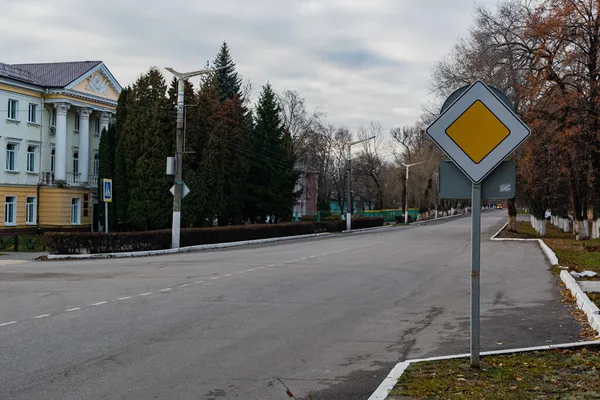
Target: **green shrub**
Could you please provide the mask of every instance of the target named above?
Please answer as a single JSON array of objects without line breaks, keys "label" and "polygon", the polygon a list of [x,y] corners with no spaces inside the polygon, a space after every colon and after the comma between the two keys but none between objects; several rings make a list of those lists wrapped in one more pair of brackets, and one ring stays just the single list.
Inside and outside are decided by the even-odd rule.
[{"label": "green shrub", "polygon": [[[44,234],[44,243],[49,252],[53,254],[108,253],[117,252],[128,252],[167,249],[171,247],[171,230],[158,230],[156,231],[99,233],[81,232],[49,232]],[[321,222],[308,222],[269,224],[256,224],[203,228],[186,228],[181,230],[180,237],[180,243],[182,247],[270,238],[303,235],[321,232],[340,232],[345,230],[345,221],[325,221]],[[352,229],[358,229],[379,226],[383,226],[383,218],[360,218],[352,220]]]}]

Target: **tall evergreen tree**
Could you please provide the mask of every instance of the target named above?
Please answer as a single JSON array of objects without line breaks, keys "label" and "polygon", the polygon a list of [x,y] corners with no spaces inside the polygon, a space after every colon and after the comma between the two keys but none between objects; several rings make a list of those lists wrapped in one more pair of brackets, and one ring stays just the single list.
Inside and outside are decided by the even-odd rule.
[{"label": "tall evergreen tree", "polygon": [[[103,129],[100,139],[98,154],[99,165],[98,178],[99,183],[98,188],[98,198],[102,199],[102,193],[103,187],[101,183],[103,178],[114,179],[115,165],[116,135],[116,128],[112,123],[107,129]],[[109,225],[111,230],[116,228],[118,219],[115,210],[115,206],[113,203],[109,203]],[[100,223],[105,224],[105,207],[101,204],[98,215]]]},{"label": "tall evergreen tree", "polygon": [[186,136],[186,149],[191,152],[185,156],[184,179],[191,191],[182,201],[182,217],[185,224],[196,226],[204,226],[211,223],[217,214],[217,207],[216,202],[221,201],[214,199],[213,194],[217,199],[222,199],[222,193],[213,183],[211,175],[219,175],[220,171],[211,169],[207,162],[207,157],[215,152],[214,145],[209,143],[213,129],[213,115],[220,103],[217,90],[211,81],[204,81],[197,95],[197,106],[189,109],[191,115]]},{"label": "tall evergreen tree", "polygon": [[157,229],[166,228],[171,225],[172,195],[168,192],[172,182],[165,174],[164,168],[166,157],[172,155],[174,150],[175,112],[166,95],[167,87],[161,72],[153,68],[138,79],[131,89],[132,100],[127,110],[128,115],[123,132],[119,136],[123,146],[124,162],[128,185],[127,224],[134,229]]},{"label": "tall evergreen tree", "polygon": [[230,54],[229,48],[226,42],[223,42],[219,52],[213,63],[213,68],[219,68],[226,67],[215,72],[214,75],[216,86],[218,88],[220,101],[223,102],[236,96],[242,101],[241,85],[242,81],[235,69],[235,64]]},{"label": "tall evergreen tree", "polygon": [[129,195],[128,190],[128,177],[126,173],[124,138],[126,134],[125,132],[126,122],[128,118],[128,110],[133,99],[133,96],[129,96],[130,88],[128,87],[122,90],[118,100],[115,127],[114,171],[113,190],[113,202],[114,214],[117,219],[117,225],[112,229],[126,229],[127,213]]},{"label": "tall evergreen tree", "polygon": [[279,102],[269,83],[262,90],[256,110],[256,119],[254,128],[251,135],[251,149],[253,155],[250,166],[247,211],[253,220],[264,221],[267,216],[273,216],[279,219],[290,216],[294,197],[293,190],[298,174],[294,167],[295,160],[293,155],[290,135],[285,133],[280,114]]}]

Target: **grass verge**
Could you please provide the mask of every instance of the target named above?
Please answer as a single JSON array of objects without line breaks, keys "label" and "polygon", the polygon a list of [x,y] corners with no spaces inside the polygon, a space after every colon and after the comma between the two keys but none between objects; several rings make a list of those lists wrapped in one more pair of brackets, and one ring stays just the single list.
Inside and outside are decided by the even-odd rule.
[{"label": "grass verge", "polygon": [[600,380],[598,376],[600,368],[600,345],[581,348],[541,351],[482,357],[482,369],[470,369],[468,358],[419,363],[411,364],[401,377],[391,395],[408,396],[417,399],[463,399],[467,400],[494,399],[595,399],[600,398]]},{"label": "grass verge", "polygon": [[540,236],[533,228],[529,222],[521,221],[517,221],[517,232],[509,232],[506,228],[499,233],[498,238],[530,239],[553,238],[565,238],[569,239],[574,237],[572,234],[563,232],[548,222],[546,232],[547,233],[545,237]]}]

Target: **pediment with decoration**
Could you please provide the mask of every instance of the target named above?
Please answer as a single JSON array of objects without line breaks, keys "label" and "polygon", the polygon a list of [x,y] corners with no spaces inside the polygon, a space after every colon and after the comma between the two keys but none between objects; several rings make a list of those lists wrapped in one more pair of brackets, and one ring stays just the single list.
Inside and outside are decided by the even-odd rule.
[{"label": "pediment with decoration", "polygon": [[107,99],[108,100],[117,101],[121,91],[121,87],[108,70],[102,63],[87,73],[70,84],[65,88],[75,92],[77,92],[83,95],[89,95]]}]

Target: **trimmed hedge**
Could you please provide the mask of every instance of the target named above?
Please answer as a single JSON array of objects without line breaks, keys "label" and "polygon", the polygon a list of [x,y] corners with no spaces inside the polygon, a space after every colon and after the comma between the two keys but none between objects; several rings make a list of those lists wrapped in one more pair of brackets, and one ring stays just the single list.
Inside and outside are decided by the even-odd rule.
[{"label": "trimmed hedge", "polygon": [[[76,254],[99,253],[128,252],[167,249],[171,247],[171,230],[159,230],[155,231],[102,233],[100,232],[47,232],[44,236],[44,243],[49,252],[53,254]],[[182,247],[197,245],[232,242],[309,234],[323,232],[340,232],[345,229],[345,221],[326,221],[322,222],[308,222],[269,224],[256,224],[203,228],[185,228],[180,231],[180,243]],[[383,218],[359,218],[352,221],[353,229],[383,226]]]}]

